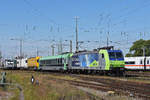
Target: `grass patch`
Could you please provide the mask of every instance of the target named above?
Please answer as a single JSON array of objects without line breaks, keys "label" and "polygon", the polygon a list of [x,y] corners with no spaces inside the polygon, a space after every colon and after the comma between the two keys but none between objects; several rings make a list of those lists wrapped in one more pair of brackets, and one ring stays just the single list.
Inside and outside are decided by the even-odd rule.
[{"label": "grass patch", "polygon": [[[24,95],[24,99],[27,100],[93,100],[90,98],[93,98],[90,95],[85,92],[82,91],[68,84],[68,83],[58,79],[74,80],[78,80],[75,78],[73,78],[69,76],[57,76],[49,74],[44,74],[37,72],[29,72],[29,73],[22,71],[6,71],[7,73],[7,81],[16,84],[20,84],[22,87]],[[19,98],[20,92],[18,88],[12,90],[10,89],[9,91],[13,92],[14,96],[9,99],[12,100],[19,100],[20,96]],[[32,74],[35,78],[35,80],[38,80],[39,84],[40,85],[32,84],[31,82],[31,78]],[[96,99],[92,99],[94,100]]]}]

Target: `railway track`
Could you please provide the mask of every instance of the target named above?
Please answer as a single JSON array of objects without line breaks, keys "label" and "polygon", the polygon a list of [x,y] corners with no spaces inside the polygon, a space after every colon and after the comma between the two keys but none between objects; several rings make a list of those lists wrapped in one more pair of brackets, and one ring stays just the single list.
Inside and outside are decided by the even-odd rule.
[{"label": "railway track", "polygon": [[[77,78],[82,80],[78,81],[80,80],[72,80],[60,79],[57,80],[61,81],[66,81],[72,85],[79,86],[83,87],[90,88],[97,90],[104,91],[104,92],[111,91],[115,91],[116,94],[122,95],[126,95],[130,96],[132,93],[132,96],[141,98],[146,100],[150,99],[150,88],[149,86],[150,84],[141,84],[134,82],[127,82],[110,79],[98,78],[99,79],[95,78],[92,78],[94,79],[87,77],[80,76],[76,76],[74,77],[79,77]],[[54,78],[50,78],[48,79],[52,79]]]},{"label": "railway track", "polygon": [[100,78],[87,78],[81,77],[82,80],[92,81],[97,82],[102,84],[106,87],[109,87],[110,89],[119,93],[128,94],[128,95],[133,94],[135,96],[144,98],[148,99],[146,98],[150,99],[150,84],[143,83],[133,82],[128,81],[116,80],[112,79]]},{"label": "railway track", "polygon": [[[94,89],[106,92],[109,91],[115,91],[115,93],[122,95],[122,94],[130,96],[132,95],[132,96],[141,98],[146,100],[149,99],[150,99],[150,84],[148,83],[134,82],[122,80],[115,79],[114,77],[112,78],[104,78],[96,76],[83,75],[71,74],[67,74],[70,76],[74,78],[76,78],[81,80],[83,81],[67,80],[63,80],[69,82],[71,84],[76,86],[80,86]],[[54,73],[54,75],[63,75],[65,74],[60,74]],[[67,75],[66,73],[65,75]]]},{"label": "railway track", "polygon": [[[124,76],[120,76],[123,77],[150,77],[150,72],[136,71],[126,71]],[[64,75],[65,74],[69,74],[70,76],[70,73],[61,73],[57,72],[43,71],[44,72],[39,71],[29,70],[25,69],[19,70],[5,70],[1,69],[4,71],[13,71],[11,72],[15,71],[19,72],[32,73],[37,72],[45,74],[54,73],[55,73],[59,74],[57,73],[62,74]],[[102,74],[97,74],[99,73],[95,74],[92,75],[95,75],[99,76]],[[86,74],[82,74],[80,75],[84,75]],[[88,74],[86,75],[90,75],[92,74]],[[76,74],[75,72],[74,76]],[[104,76],[106,75],[101,75]],[[110,74],[110,76],[111,76],[111,75]]]},{"label": "railway track", "polygon": [[[122,80],[127,78],[121,77],[120,78],[110,77],[106,76],[108,77],[95,75],[85,75],[71,74],[67,74],[51,72],[39,72],[37,73],[47,74],[51,74],[55,76],[67,76],[78,79],[79,80],[75,80],[59,79],[59,78],[56,80],[65,81],[71,84],[72,85],[76,86],[80,86],[94,89],[106,92],[109,91],[115,91],[115,93],[122,95],[122,94],[125,95],[129,95],[129,97],[132,93],[132,96],[141,98],[146,100],[149,99],[150,99],[150,83],[135,82],[126,80]],[[20,71],[23,72],[30,73],[34,73],[34,71]],[[48,77],[50,78],[46,78],[49,79],[54,79],[56,78]]]},{"label": "railway track", "polygon": [[150,77],[150,70],[149,72],[137,71],[126,71],[127,78],[128,77]]}]

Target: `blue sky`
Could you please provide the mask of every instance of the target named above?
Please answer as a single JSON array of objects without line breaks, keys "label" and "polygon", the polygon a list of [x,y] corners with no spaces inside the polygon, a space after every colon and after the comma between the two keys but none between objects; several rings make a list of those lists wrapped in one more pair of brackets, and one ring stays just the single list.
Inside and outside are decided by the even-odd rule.
[{"label": "blue sky", "polygon": [[[11,57],[19,55],[19,41],[13,41],[9,39],[14,38],[21,38],[24,40],[23,44],[23,48],[24,54],[30,56],[34,56],[36,53],[36,49],[40,50],[40,55],[50,55],[51,50],[49,46],[53,43],[52,40],[55,39],[55,41],[73,40],[75,43],[75,16],[79,16],[79,41],[91,41],[90,43],[86,43],[82,44],[80,49],[84,48],[88,49],[92,49],[101,46],[106,46],[106,40],[107,32],[109,31],[109,35],[110,45],[114,45],[116,49],[122,49],[126,54],[129,48],[132,44],[132,42],[141,38],[146,39],[150,39],[150,20],[149,22],[150,14],[149,12],[150,8],[150,0],[1,0],[0,3],[0,46],[4,57]],[[64,47],[64,51],[68,50],[68,46]],[[70,42],[65,42],[63,43],[67,44]],[[93,41],[99,41],[98,43]],[[57,46],[56,48],[56,54],[57,52]],[[126,34],[121,34],[121,32]]]}]

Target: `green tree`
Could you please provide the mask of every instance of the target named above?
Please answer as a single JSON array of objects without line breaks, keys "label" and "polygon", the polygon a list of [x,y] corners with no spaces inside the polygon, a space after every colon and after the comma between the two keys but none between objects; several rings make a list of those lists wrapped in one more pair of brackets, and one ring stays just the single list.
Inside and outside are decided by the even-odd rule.
[{"label": "green tree", "polygon": [[145,47],[145,54],[146,56],[150,56],[150,40],[145,40],[141,39],[136,41],[135,41],[131,47],[129,51],[130,52],[126,54],[126,57],[129,57],[134,56],[132,57],[139,56],[143,56],[143,50]]}]

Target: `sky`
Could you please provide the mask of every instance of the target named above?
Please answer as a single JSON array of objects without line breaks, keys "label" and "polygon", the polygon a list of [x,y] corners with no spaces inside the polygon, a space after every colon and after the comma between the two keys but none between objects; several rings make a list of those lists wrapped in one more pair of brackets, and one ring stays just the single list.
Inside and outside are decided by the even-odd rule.
[{"label": "sky", "polygon": [[149,14],[150,6],[150,0],[0,0],[0,49],[2,53],[3,57],[10,58],[14,57],[19,55],[19,43],[18,39],[23,39],[23,54],[29,56],[27,57],[35,56],[38,49],[39,55],[42,56],[51,55],[52,50],[51,49],[51,45],[54,44],[55,46],[55,54],[57,54],[58,43],[59,44],[61,40],[64,45],[63,48],[64,53],[69,50],[69,40],[73,40],[73,50],[75,50],[75,30],[76,26],[75,19],[76,15],[78,18],[78,31],[79,41],[84,41],[84,43],[80,44],[79,47],[80,50],[86,49],[91,50],[95,48],[106,46],[107,42],[107,36],[109,39],[109,45],[113,45],[116,49],[120,49],[126,54],[129,50],[129,49],[133,42],[139,39],[143,39],[147,40],[150,39],[150,12]]}]

